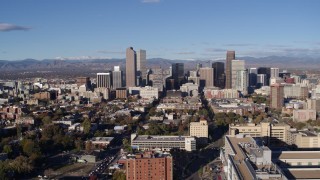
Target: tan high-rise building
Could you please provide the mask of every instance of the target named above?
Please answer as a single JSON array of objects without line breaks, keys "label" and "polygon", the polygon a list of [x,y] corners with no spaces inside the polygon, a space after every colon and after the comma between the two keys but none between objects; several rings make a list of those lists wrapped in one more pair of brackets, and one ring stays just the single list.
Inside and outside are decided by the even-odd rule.
[{"label": "tan high-rise building", "polygon": [[283,107],[284,99],[284,86],[280,84],[276,83],[277,84],[272,84],[270,87],[270,108],[281,109]]},{"label": "tan high-rise building", "polygon": [[204,67],[206,68],[200,68],[199,72],[200,76],[200,86],[205,87],[213,87],[214,85],[214,69],[209,67]]},{"label": "tan high-rise building", "polygon": [[168,154],[155,154],[150,152],[146,152],[143,154],[136,154],[136,156],[135,157],[131,157],[126,160],[126,179],[129,180],[150,180],[148,179],[157,180],[172,180],[173,178],[173,168],[172,157]]},{"label": "tan high-rise building", "polygon": [[134,48],[130,47],[126,49],[126,87],[135,87],[136,85],[137,78],[136,77],[136,52],[132,49]]},{"label": "tan high-rise building", "polygon": [[226,79],[225,84],[226,82],[225,87],[227,89],[231,89],[232,87],[232,60],[236,59],[235,58],[235,51],[227,51],[226,60]]},{"label": "tan high-rise building", "polygon": [[136,53],[137,57],[137,70],[142,79],[146,79],[146,70],[147,72],[146,65],[146,50],[140,50],[142,49],[138,50]]}]

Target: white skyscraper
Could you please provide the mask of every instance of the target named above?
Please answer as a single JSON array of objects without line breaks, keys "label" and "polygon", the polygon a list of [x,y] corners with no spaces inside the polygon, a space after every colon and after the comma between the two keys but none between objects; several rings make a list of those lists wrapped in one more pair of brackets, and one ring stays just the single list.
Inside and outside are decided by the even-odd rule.
[{"label": "white skyscraper", "polygon": [[270,78],[275,78],[279,77],[279,68],[271,68],[270,71]]},{"label": "white skyscraper", "polygon": [[257,77],[257,87],[259,88],[263,86],[266,86],[267,84],[267,75],[265,74],[258,74]]},{"label": "white skyscraper", "polygon": [[232,89],[234,89],[238,90],[242,92],[242,94],[246,95],[248,92],[248,72],[245,68],[245,61],[243,60],[233,60],[231,63],[231,73]]},{"label": "white skyscraper", "polygon": [[120,70],[120,66],[114,66],[114,71],[112,72],[113,82],[113,89],[121,88],[122,86],[122,71]]},{"label": "white skyscraper", "polygon": [[137,64],[137,69],[138,75],[140,75],[143,80],[146,79],[146,70],[147,72],[146,65],[146,50],[141,50],[141,49],[137,51],[136,50]]},{"label": "white skyscraper", "polygon": [[112,84],[111,79],[111,73],[107,72],[109,73],[97,73],[97,86],[98,88],[102,87],[111,88]]}]

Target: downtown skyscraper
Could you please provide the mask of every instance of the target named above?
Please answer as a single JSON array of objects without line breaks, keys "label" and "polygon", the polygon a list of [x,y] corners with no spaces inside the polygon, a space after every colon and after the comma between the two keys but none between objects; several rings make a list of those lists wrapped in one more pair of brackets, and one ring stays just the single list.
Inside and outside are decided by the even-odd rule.
[{"label": "downtown skyscraper", "polygon": [[214,69],[209,67],[203,67],[205,68],[201,68],[199,69],[200,79],[200,87],[213,87],[214,85]]},{"label": "downtown skyscraper", "polygon": [[235,89],[242,92],[243,95],[247,95],[248,91],[248,72],[245,67],[245,61],[243,60],[232,60],[232,68],[231,66],[232,72],[232,76],[231,80],[232,84],[232,89]]},{"label": "downtown skyscraper", "polygon": [[212,67],[214,70],[214,86],[221,88],[224,88],[225,85],[224,64],[223,62],[214,62],[213,64],[212,62]]},{"label": "downtown skyscraper", "polygon": [[141,49],[137,51],[136,52],[137,69],[137,73],[138,79],[142,81],[143,82],[139,82],[138,86],[142,84],[140,83],[146,84],[146,70],[147,72],[146,65],[146,50],[141,50]]},{"label": "downtown skyscraper", "polygon": [[235,51],[227,51],[226,60],[226,74],[225,72],[226,77],[225,88],[227,89],[231,89],[232,87],[232,60],[236,59],[235,58]]},{"label": "downtown skyscraper", "polygon": [[121,88],[122,86],[122,71],[120,70],[120,66],[114,66],[114,71],[112,72],[113,82],[113,89]]},{"label": "downtown skyscraper", "polygon": [[136,52],[132,49],[134,48],[130,47],[126,49],[126,86],[127,88],[131,87],[135,87],[137,84],[137,73]]},{"label": "downtown skyscraper", "polygon": [[97,73],[97,88],[105,87],[106,88],[111,88],[112,86],[112,82],[111,73],[109,72],[105,73]]},{"label": "downtown skyscraper", "polygon": [[179,89],[181,84],[183,83],[185,77],[184,76],[184,64],[182,63],[173,63],[171,67],[172,67],[171,72],[172,70],[172,78],[174,81],[174,89]]}]

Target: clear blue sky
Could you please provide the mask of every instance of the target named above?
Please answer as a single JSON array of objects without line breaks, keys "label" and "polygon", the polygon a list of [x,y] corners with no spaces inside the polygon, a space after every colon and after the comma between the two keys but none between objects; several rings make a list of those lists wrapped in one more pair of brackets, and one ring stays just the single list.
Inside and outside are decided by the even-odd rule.
[{"label": "clear blue sky", "polygon": [[236,50],[237,56],[251,56],[255,57],[273,55],[304,56],[320,57],[320,0],[172,0],[41,0],[0,0],[0,59],[13,60],[29,58],[41,59],[61,57],[94,57],[125,58],[125,48],[132,46],[136,49],[147,49],[147,58],[159,57],[173,59],[209,59],[224,58],[226,49]]}]

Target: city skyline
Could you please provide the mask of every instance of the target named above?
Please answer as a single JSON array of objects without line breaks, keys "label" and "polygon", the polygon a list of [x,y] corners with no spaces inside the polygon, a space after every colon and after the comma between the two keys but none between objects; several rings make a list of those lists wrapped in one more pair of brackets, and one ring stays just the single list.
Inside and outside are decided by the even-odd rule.
[{"label": "city skyline", "polygon": [[[320,13],[318,9],[320,2],[316,1],[271,1],[259,2],[246,0],[241,2],[233,1],[222,2],[216,1],[204,1],[200,2],[184,1],[149,0],[123,1],[95,1],[95,3],[82,1],[69,1],[41,2],[37,0],[27,2],[15,1],[5,1],[0,8],[0,59],[7,60],[19,60],[28,58],[41,59],[56,59],[125,58],[125,48],[129,46],[142,48],[148,50],[148,58],[185,59],[210,59],[225,58],[225,50],[236,50],[238,56],[247,56],[260,57],[272,55],[287,56],[302,56],[319,57],[320,39],[317,35],[319,30],[317,19]],[[224,13],[227,8],[229,13]],[[179,8],[183,2],[183,8]]]}]

